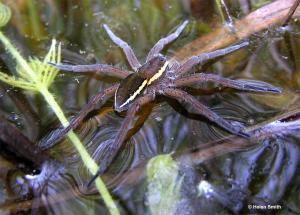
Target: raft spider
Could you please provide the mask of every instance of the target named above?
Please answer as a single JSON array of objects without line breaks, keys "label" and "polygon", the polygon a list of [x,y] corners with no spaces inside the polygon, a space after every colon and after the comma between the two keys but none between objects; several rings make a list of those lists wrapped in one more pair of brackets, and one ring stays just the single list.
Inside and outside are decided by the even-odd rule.
[{"label": "raft spider", "polygon": [[218,115],[200,102],[194,97],[180,88],[203,82],[211,82],[216,83],[225,87],[256,92],[263,92],[280,93],[281,90],[265,82],[250,80],[234,80],[222,77],[214,74],[196,73],[187,75],[192,67],[199,64],[203,64],[212,59],[226,55],[247,46],[249,42],[243,42],[239,44],[191,57],[183,63],[179,63],[160,54],[164,47],[178,38],[189,21],[184,21],[174,32],[161,39],[155,44],[146,57],[146,61],[143,65],[139,62],[132,49],[127,43],[115,35],[105,23],[103,26],[109,37],[114,43],[122,49],[133,71],[128,71],[106,64],[77,65],[57,64],[51,64],[60,70],[72,72],[95,72],[103,75],[109,75],[121,79],[120,83],[114,85],[97,93],[70,122],[70,125],[66,128],[58,129],[47,141],[50,145],[58,141],[69,131],[76,128],[90,111],[94,109],[96,104],[101,103],[101,104],[114,95],[114,110],[118,112],[128,111],[115,138],[114,143],[110,145],[97,173],[92,179],[89,184],[99,175],[104,173],[117,154],[127,137],[127,133],[134,125],[134,119],[138,111],[145,105],[155,100],[157,95],[168,97],[176,100],[181,104],[186,103],[199,114],[204,116],[210,121],[233,134],[248,138],[250,135],[243,131],[243,127],[232,124]]}]

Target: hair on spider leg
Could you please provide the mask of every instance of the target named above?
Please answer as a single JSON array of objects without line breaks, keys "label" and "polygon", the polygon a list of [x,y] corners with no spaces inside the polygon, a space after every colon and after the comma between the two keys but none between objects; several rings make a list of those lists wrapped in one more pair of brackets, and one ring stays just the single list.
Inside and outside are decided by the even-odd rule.
[{"label": "hair on spider leg", "polygon": [[[184,21],[173,32],[159,40],[148,53],[146,60],[143,64],[139,62],[132,49],[127,43],[113,33],[109,26],[104,23],[103,27],[108,36],[118,47],[122,49],[132,69],[137,72],[132,73],[107,64],[81,65],[73,65],[69,69],[67,64],[63,66],[71,72],[84,72],[84,69],[99,68],[94,70],[105,75],[110,75],[120,79],[120,82],[97,93],[70,122],[69,126],[63,129],[52,137],[50,141],[54,144],[59,140],[70,130],[76,128],[90,111],[92,111],[97,103],[101,105],[108,99],[114,99],[114,110],[118,112],[127,111],[118,131],[115,136],[114,142],[108,146],[109,148],[100,162],[100,168],[88,183],[88,187],[100,175],[104,173],[115,158],[125,141],[139,130],[132,132],[138,117],[138,113],[150,104],[156,101],[159,96],[173,98],[180,104],[184,105],[188,104],[195,113],[204,117],[229,133],[243,137],[248,139],[252,135],[245,131],[243,126],[227,121],[182,88],[190,86],[190,82],[199,83],[209,81],[226,87],[253,92],[268,93],[274,93],[276,88],[269,84],[260,81],[260,84],[252,82],[246,82],[224,78],[212,78],[215,76],[194,76],[189,79],[190,69],[197,65],[202,65],[214,59],[222,57],[246,47],[250,44],[247,40],[231,46],[205,53],[193,56],[182,62],[177,62],[173,59],[167,59],[161,52],[165,46],[176,40],[188,24],[188,21]],[[148,117],[145,117],[140,124],[143,124]]]}]

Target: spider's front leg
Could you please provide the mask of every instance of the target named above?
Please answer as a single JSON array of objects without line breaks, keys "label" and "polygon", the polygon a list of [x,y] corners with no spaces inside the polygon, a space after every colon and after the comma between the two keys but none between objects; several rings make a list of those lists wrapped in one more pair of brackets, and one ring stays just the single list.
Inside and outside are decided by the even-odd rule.
[{"label": "spider's front leg", "polygon": [[281,93],[281,89],[272,85],[262,81],[252,80],[234,80],[217,75],[213,74],[211,74],[197,73],[192,75],[175,80],[175,83],[176,87],[181,87],[188,86],[199,83],[208,82],[212,82],[223,86],[240,90],[259,92],[280,93]]},{"label": "spider's front leg", "polygon": [[136,119],[136,115],[142,106],[152,101],[153,101],[154,97],[155,96],[150,93],[136,99],[131,105],[128,110],[125,118],[119,130],[113,143],[113,144],[109,145],[108,153],[105,156],[101,161],[99,169],[97,172],[89,182],[87,186],[89,187],[96,178],[104,173],[115,158],[119,151],[122,145],[126,139],[128,133],[135,125]]},{"label": "spider's front leg", "polygon": [[132,72],[125,70],[123,70],[113,66],[105,64],[98,64],[82,65],[78,65],[60,64],[56,64],[49,62],[49,64],[63,71],[70,72],[76,72],[80,73],[87,72],[95,72],[102,75],[106,75],[111,76],[122,79],[126,78],[126,77],[132,73]]},{"label": "spider's front leg", "polygon": [[221,49],[216,50],[211,52],[204,53],[197,56],[193,56],[186,61],[177,69],[175,71],[176,76],[178,77],[182,76],[186,73],[194,66],[198,64],[200,64],[202,65],[212,59],[223,56],[227,55],[249,45],[249,43],[248,41],[235,45],[231,46]]},{"label": "spider's front leg", "polygon": [[166,45],[176,40],[188,23],[188,21],[184,21],[174,32],[170,34],[166,37],[160,39],[153,47],[149,52],[146,59],[146,62],[150,61],[153,58],[159,54]]},{"label": "spider's front leg", "polygon": [[204,116],[224,129],[230,132],[230,133],[238,135],[244,137],[249,138],[249,134],[246,133],[242,131],[242,127],[233,125],[229,122],[211,110],[206,106],[201,103],[196,99],[192,96],[184,91],[172,88],[165,88],[162,92],[161,94],[175,99],[182,104],[185,103],[189,104],[197,113]]},{"label": "spider's front leg", "polygon": [[111,30],[105,23],[103,26],[103,27],[112,41],[118,46],[122,49],[125,54],[128,61],[133,70],[136,71],[141,67],[141,65],[134,53],[131,47],[124,41],[115,35]]},{"label": "spider's front leg", "polygon": [[94,109],[97,104],[101,102],[102,104],[108,99],[114,95],[120,84],[116,84],[96,94],[81,110],[70,122],[69,126],[65,127],[67,128],[62,127],[58,129],[53,132],[47,137],[42,140],[40,144],[40,148],[44,150],[51,147],[65,136],[71,129],[75,129],[82,121],[90,111]]}]

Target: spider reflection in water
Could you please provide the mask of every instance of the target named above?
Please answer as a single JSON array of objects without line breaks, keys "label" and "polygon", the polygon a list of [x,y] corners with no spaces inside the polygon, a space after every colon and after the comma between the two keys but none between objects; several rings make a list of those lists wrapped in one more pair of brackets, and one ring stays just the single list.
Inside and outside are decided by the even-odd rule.
[{"label": "spider reflection in water", "polygon": [[145,64],[141,65],[130,46],[125,42],[114,34],[107,25],[102,25],[112,41],[123,50],[130,65],[133,70],[133,72],[120,69],[110,65],[103,64],[81,65],[51,64],[60,70],[74,72],[94,72],[119,78],[121,79],[120,83],[114,85],[96,94],[86,106],[80,111],[76,117],[72,119],[68,127],[57,130],[46,142],[51,145],[59,140],[71,129],[75,129],[89,112],[99,103],[103,103],[114,95],[114,110],[118,112],[127,111],[126,116],[114,140],[113,144],[109,145],[105,158],[101,161],[99,170],[93,178],[91,182],[99,175],[103,174],[115,157],[127,137],[128,132],[135,126],[135,119],[138,112],[143,106],[155,100],[156,96],[162,96],[169,97],[176,100],[182,104],[188,104],[196,113],[204,116],[209,120],[224,129],[233,134],[248,138],[250,135],[243,131],[243,127],[239,125],[234,125],[221,117],[200,102],[194,97],[183,90],[181,88],[198,83],[211,82],[224,86],[240,90],[259,92],[281,93],[281,90],[265,82],[249,80],[233,80],[212,74],[197,73],[187,75],[194,65],[203,64],[212,59],[226,55],[244,47],[248,45],[248,41],[225,48],[191,57],[183,63],[179,63],[172,59],[168,59],[160,53],[165,46],[177,39],[189,21],[185,21],[172,33],[166,37],[159,40],[150,51],[147,56]]}]

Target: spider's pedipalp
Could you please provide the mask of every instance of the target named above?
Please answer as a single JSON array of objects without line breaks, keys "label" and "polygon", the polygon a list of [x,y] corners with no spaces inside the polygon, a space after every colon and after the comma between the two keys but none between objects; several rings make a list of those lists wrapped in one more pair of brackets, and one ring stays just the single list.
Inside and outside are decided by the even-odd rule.
[{"label": "spider's pedipalp", "polygon": [[198,73],[189,76],[178,79],[175,82],[176,87],[182,87],[192,85],[197,83],[210,82],[208,81],[218,84],[222,86],[236,89],[240,90],[258,92],[279,93],[281,93],[281,89],[272,85],[262,81],[252,80],[234,80],[217,75],[213,74]]},{"label": "spider's pedipalp", "polygon": [[194,66],[198,64],[202,64],[201,65],[212,59],[219,57],[224,56],[231,53],[236,51],[244,47],[249,45],[249,42],[247,41],[242,43],[213,51],[206,53],[201,54],[197,56],[193,56],[186,61],[176,70],[176,74],[177,76],[181,76],[185,74],[187,72]]},{"label": "spider's pedipalp", "polygon": [[116,84],[96,94],[81,110],[74,118],[70,121],[69,126],[60,128],[55,131],[45,138],[44,139],[40,144],[43,149],[49,148],[59,141],[71,130],[76,128],[82,121],[90,111],[94,109],[96,105],[100,102],[104,103],[106,100],[113,96],[115,92],[119,86],[119,84]]},{"label": "spider's pedipalp", "polygon": [[213,122],[218,125],[222,128],[233,134],[244,137],[249,138],[249,136],[247,133],[243,132],[243,128],[239,126],[235,126],[211,110],[206,106],[201,103],[195,98],[186,92],[178,89],[170,88],[165,88],[162,95],[164,95],[175,99],[182,104],[186,103],[190,105],[197,113],[204,116],[212,122]]},{"label": "spider's pedipalp", "polygon": [[186,21],[183,22],[174,32],[170,34],[166,37],[160,39],[153,47],[149,52],[147,57],[146,60],[147,61],[151,60],[151,59],[159,54],[166,45],[172,42],[177,39],[184,29],[188,23],[187,19]]},{"label": "spider's pedipalp", "polygon": [[56,64],[49,62],[50,65],[56,68],[66,72],[84,73],[87,72],[97,72],[95,73],[106,75],[115,77],[123,79],[125,78],[132,73],[132,72],[125,70],[123,70],[113,66],[105,64],[98,64],[78,65],[60,64]]},{"label": "spider's pedipalp", "polygon": [[108,153],[106,153],[100,163],[100,166],[97,172],[90,181],[89,181],[87,186],[90,186],[92,183],[96,178],[104,173],[112,162],[118,153],[123,144],[126,139],[129,130],[131,130],[135,125],[136,120],[136,115],[142,106],[146,104],[151,102],[154,98],[154,96],[150,94],[147,94],[141,97],[140,97],[132,103],[132,104],[129,108],[125,118],[122,123],[121,127],[118,132],[114,141],[113,144],[109,145]]},{"label": "spider's pedipalp", "polygon": [[139,62],[132,49],[127,43],[115,35],[111,30],[106,24],[103,24],[103,27],[112,41],[123,50],[130,65],[134,71],[137,71],[140,66],[141,68],[141,64]]}]

